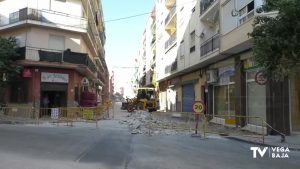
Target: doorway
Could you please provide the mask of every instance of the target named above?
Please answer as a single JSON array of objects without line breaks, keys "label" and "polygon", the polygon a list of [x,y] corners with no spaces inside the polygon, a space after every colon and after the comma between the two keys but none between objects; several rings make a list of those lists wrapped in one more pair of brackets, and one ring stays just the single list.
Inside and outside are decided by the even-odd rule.
[{"label": "doorway", "polygon": [[[41,95],[40,102],[40,107],[43,108],[51,108],[66,107],[67,105],[67,89],[68,85],[67,84],[51,83],[41,83],[41,90],[40,97]],[[51,111],[46,111],[49,112]]]},{"label": "doorway", "polygon": [[62,91],[42,91],[41,94],[42,101],[47,100],[48,100],[48,104],[46,105],[44,101],[42,104],[41,104],[43,108],[51,108],[66,107],[66,92]]}]

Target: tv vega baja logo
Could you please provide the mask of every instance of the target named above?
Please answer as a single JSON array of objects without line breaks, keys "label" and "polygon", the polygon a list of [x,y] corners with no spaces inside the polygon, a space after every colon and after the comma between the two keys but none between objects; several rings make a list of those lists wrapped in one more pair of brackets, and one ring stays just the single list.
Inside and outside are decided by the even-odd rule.
[{"label": "tv vega baja logo", "polygon": [[269,159],[270,158],[277,158],[275,159],[281,158],[279,159],[285,158],[289,158],[289,156],[288,154],[290,151],[288,147],[262,147],[264,148],[256,147],[250,147],[250,151],[251,149],[253,153],[253,158],[257,158],[259,153],[260,158],[261,157],[264,157],[267,152],[268,152]]}]

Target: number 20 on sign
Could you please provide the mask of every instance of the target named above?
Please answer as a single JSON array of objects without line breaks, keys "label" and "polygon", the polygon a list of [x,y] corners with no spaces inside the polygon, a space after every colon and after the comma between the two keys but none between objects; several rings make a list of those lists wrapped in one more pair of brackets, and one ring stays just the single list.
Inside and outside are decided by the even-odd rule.
[{"label": "number 20 on sign", "polygon": [[205,109],[205,104],[204,106],[203,102],[199,101],[195,101],[193,105],[193,112],[196,113],[203,113]]}]

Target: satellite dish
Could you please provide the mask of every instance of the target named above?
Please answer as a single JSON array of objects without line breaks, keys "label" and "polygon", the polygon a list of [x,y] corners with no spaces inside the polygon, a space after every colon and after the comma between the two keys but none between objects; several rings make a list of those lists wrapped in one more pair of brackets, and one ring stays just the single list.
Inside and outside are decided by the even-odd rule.
[{"label": "satellite dish", "polygon": [[264,11],[262,7],[259,7],[256,9],[256,13],[263,13]]},{"label": "satellite dish", "polygon": [[237,12],[234,8],[231,12],[232,17],[235,17],[239,15],[238,10]]}]

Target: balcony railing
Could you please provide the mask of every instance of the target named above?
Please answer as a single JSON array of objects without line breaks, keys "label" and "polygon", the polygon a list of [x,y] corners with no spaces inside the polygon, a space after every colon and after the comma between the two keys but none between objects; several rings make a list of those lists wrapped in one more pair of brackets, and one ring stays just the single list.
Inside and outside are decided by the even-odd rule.
[{"label": "balcony railing", "polygon": [[201,57],[206,55],[211,52],[212,52],[216,49],[220,47],[220,39],[219,34],[217,34],[215,35],[211,38],[207,40],[203,43],[201,45],[201,50],[200,48],[201,53]]},{"label": "balcony railing", "polygon": [[176,42],[177,38],[177,34],[175,31],[165,43],[165,50],[169,49],[169,47],[170,47]]},{"label": "balcony railing", "polygon": [[251,11],[247,14],[240,18],[238,24],[241,25],[249,20],[254,17],[254,10]]},{"label": "balcony railing", "polygon": [[176,10],[176,5],[174,5],[170,11],[168,15],[165,20],[165,24],[166,26],[175,14]]},{"label": "balcony railing", "polygon": [[56,62],[63,62],[75,64],[81,64],[87,66],[90,70],[94,72],[97,71],[96,65],[95,64],[92,60],[86,53],[82,53],[67,51],[56,50],[48,49],[44,49],[32,47],[24,47],[25,51],[25,58],[29,60],[37,61]]},{"label": "balcony railing", "polygon": [[76,28],[86,29],[87,27],[87,19],[76,16],[73,16],[53,11],[45,10],[41,10],[29,8],[23,8],[18,11],[14,12],[9,15],[9,17],[8,21],[4,22],[2,22],[0,26],[4,26],[7,25],[12,24],[26,20],[30,20],[37,21],[44,23],[52,24],[58,26],[66,26]]},{"label": "balcony railing", "polygon": [[200,3],[200,15],[202,15],[215,1],[219,1],[217,0],[202,0]]},{"label": "balcony railing", "polygon": [[156,34],[154,34],[151,41],[151,46],[153,46],[156,41]]}]

